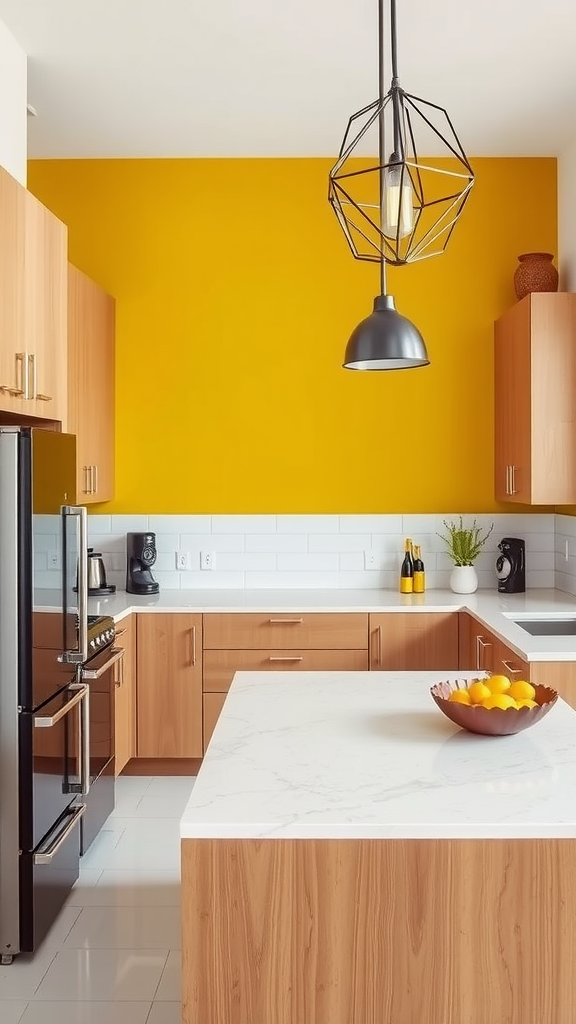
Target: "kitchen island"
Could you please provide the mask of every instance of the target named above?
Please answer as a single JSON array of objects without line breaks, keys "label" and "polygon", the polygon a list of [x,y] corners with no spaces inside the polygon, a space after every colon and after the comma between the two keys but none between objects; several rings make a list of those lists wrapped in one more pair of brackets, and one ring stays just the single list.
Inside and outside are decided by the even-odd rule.
[{"label": "kitchen island", "polygon": [[511,737],[482,737],[460,731],[433,704],[428,687],[450,673],[258,673],[237,673],[182,820],[183,995],[185,1024],[574,1024],[576,1012],[576,713],[561,700],[534,729]]}]

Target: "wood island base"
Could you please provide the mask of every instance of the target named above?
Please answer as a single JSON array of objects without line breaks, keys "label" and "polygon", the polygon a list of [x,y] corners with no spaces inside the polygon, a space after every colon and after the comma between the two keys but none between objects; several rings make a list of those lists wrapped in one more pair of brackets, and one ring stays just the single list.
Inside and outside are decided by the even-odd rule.
[{"label": "wood island base", "polygon": [[355,839],[183,839],[182,844],[183,982],[183,1024],[573,1024],[576,1020],[576,839],[359,840]]}]

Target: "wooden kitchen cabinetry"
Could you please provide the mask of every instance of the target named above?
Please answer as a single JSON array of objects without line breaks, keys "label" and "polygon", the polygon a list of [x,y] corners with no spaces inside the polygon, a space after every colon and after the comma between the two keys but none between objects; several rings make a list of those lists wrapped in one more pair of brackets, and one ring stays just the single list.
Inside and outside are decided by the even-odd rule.
[{"label": "wooden kitchen cabinetry", "polygon": [[216,613],[204,615],[203,688],[203,707],[204,751],[208,744],[235,672],[240,671],[323,671],[367,670],[368,666],[368,615],[352,613],[321,613],[221,614]]},{"label": "wooden kitchen cabinetry", "polygon": [[455,612],[439,613],[409,612],[405,613],[379,613],[370,615],[370,669],[391,671],[448,670],[458,668],[458,616]]},{"label": "wooden kitchen cabinetry", "polygon": [[67,228],[29,192],[0,167],[0,410],[18,416],[60,421],[66,428],[67,408]]},{"label": "wooden kitchen cabinetry", "polygon": [[494,355],[495,389],[495,495],[498,500],[528,504],[570,504],[576,502],[576,305],[576,293],[533,293],[520,301],[495,322]]},{"label": "wooden kitchen cabinetry", "polygon": [[194,614],[150,612],[137,615],[137,756],[157,758],[189,758],[200,757],[203,751],[202,736],[202,615]]},{"label": "wooden kitchen cabinetry", "polygon": [[495,673],[495,647],[497,640],[491,632],[467,612],[458,612],[459,652],[458,668],[464,671],[471,670]]},{"label": "wooden kitchen cabinetry", "polygon": [[77,435],[77,503],[88,504],[112,499],[114,494],[115,338],[115,300],[81,271],[69,263],[68,268],[68,430]]},{"label": "wooden kitchen cabinetry", "polygon": [[119,775],[130,759],[136,755],[136,635],[135,616],[131,615],[121,620],[116,629],[115,646],[124,648],[124,658],[114,666],[115,700],[115,774]]}]

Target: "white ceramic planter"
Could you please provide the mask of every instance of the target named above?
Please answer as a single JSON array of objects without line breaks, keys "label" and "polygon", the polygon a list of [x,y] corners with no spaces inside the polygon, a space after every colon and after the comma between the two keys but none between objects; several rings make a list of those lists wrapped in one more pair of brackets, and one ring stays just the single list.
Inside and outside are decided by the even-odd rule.
[{"label": "white ceramic planter", "polygon": [[474,566],[454,566],[450,576],[450,587],[453,592],[460,594],[469,594],[475,592],[478,587],[478,577]]}]

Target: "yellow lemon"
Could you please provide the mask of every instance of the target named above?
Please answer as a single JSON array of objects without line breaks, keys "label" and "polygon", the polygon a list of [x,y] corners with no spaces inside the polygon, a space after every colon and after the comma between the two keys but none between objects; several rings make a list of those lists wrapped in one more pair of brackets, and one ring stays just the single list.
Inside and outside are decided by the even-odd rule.
[{"label": "yellow lemon", "polygon": [[530,700],[534,700],[535,694],[535,689],[532,684],[524,680],[519,680],[512,683],[508,692],[515,700],[522,700],[526,699]]},{"label": "yellow lemon", "polygon": [[471,683],[468,689],[471,705],[480,704],[485,699],[491,696],[491,692],[483,681],[478,680]]},{"label": "yellow lemon", "polygon": [[534,700],[526,699],[521,699],[516,701],[518,709],[525,707],[533,708],[538,706]]},{"label": "yellow lemon", "polygon": [[470,705],[470,695],[467,689],[455,689],[449,694],[448,700],[455,703],[459,703],[463,704]]},{"label": "yellow lemon", "polygon": [[496,674],[485,680],[485,684],[492,694],[503,693],[508,691],[511,686],[511,682],[509,678],[504,675],[500,675]]},{"label": "yellow lemon", "polygon": [[506,693],[499,693],[497,694],[491,694],[482,701],[482,707],[490,709],[496,708],[505,710],[509,708],[517,708],[516,701]]}]

